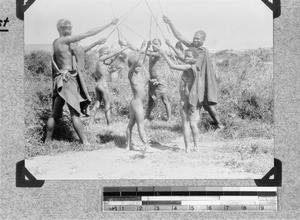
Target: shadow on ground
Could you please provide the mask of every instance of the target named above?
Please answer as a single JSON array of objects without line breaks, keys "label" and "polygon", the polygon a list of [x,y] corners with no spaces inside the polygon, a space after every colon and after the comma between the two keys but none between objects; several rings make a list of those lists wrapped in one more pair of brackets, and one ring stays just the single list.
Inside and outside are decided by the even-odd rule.
[{"label": "shadow on ground", "polygon": [[180,150],[180,148],[175,146],[174,147],[166,146],[168,145],[163,145],[158,142],[152,141],[151,143],[150,141],[150,146],[159,150],[163,150],[163,151],[167,150],[174,151],[176,152]]},{"label": "shadow on ground", "polygon": [[125,149],[126,147],[126,137],[117,135],[112,133],[113,132],[109,132],[109,133],[103,135],[101,134],[96,135],[96,136],[100,143],[104,144],[109,142],[113,141],[115,145],[119,148]]}]

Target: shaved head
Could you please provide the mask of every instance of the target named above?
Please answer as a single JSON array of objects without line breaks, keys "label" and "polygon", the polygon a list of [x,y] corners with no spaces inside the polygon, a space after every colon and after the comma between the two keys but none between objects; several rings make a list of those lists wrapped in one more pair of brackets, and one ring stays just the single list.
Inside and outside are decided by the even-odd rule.
[{"label": "shaved head", "polygon": [[103,48],[102,46],[99,50],[99,54],[101,54],[105,51],[109,51],[109,48],[105,46]]},{"label": "shaved head", "polygon": [[203,42],[206,38],[206,34],[203,30],[199,30],[195,32],[194,37],[198,36],[202,36]]},{"label": "shaved head", "polygon": [[65,19],[60,19],[57,23],[57,30],[59,31],[63,29],[61,28],[72,27],[71,22],[69,20]]},{"label": "shaved head", "polygon": [[193,57],[197,59],[199,56],[199,52],[195,47],[192,47],[188,48],[186,51],[185,49],[185,53],[191,52],[193,56]]},{"label": "shaved head", "polygon": [[155,44],[159,44],[161,47],[161,40],[158,38],[156,38],[152,40],[152,43]]},{"label": "shaved head", "polygon": [[133,53],[129,55],[128,59],[127,63],[128,61],[128,66],[131,67],[134,63],[138,62],[138,55],[139,54]]}]

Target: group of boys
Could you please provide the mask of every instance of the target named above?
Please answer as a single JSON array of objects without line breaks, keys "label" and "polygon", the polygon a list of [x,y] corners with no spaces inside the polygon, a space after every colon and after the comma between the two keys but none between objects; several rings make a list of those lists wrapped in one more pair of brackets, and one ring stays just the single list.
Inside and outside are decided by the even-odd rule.
[{"label": "group of boys", "polygon": [[[134,51],[128,58],[128,64],[129,68],[128,75],[133,94],[129,107],[130,111],[130,118],[126,133],[127,141],[126,150],[132,150],[132,130],[134,125],[137,124],[138,129],[141,140],[149,147],[144,128],[144,115],[143,102],[144,96],[145,80],[142,74],[146,56],[149,56],[149,83],[148,106],[146,113],[146,118],[150,120],[150,116],[155,104],[156,99],[161,98],[167,113],[167,121],[171,116],[171,107],[166,92],[165,82],[162,79],[159,62],[165,60],[171,69],[183,71],[180,84],[180,110],[183,128],[185,151],[190,152],[189,142],[191,129],[194,142],[194,151],[198,150],[197,139],[198,141],[198,125],[200,111],[202,107],[209,113],[218,128],[224,128],[220,122],[214,107],[217,102],[217,91],[216,76],[208,50],[202,46],[206,36],[205,31],[197,31],[194,36],[193,41],[189,41],[182,36],[167,17],[163,16],[164,22],[168,25],[179,42],[175,47],[166,39],[166,44],[176,53],[176,58],[182,61],[181,64],[176,64],[170,58],[168,53],[161,48],[161,41],[157,38],[147,43],[143,42],[142,46],[138,49],[134,47],[127,41],[119,40],[120,49],[111,53],[107,47],[102,47],[99,51],[99,59],[96,65],[96,81],[95,93],[96,101],[90,115],[89,124],[93,123],[97,109],[100,108],[101,100],[104,104],[104,109],[108,126],[110,122],[110,111],[111,107],[108,89],[108,79],[110,74],[107,67],[121,53],[128,48]],[[46,124],[47,130],[46,141],[51,141],[55,123],[62,115],[62,109],[65,102],[67,103],[74,128],[77,133],[82,144],[87,146],[90,145],[86,139],[80,119],[81,114],[88,115],[88,106],[91,101],[85,84],[82,75],[84,68],[84,53],[97,45],[105,43],[106,39],[102,39],[88,46],[84,47],[79,46],[77,42],[88,37],[95,35],[109,27],[118,23],[118,18],[108,24],[91,30],[85,33],[77,35],[72,35],[72,26],[70,20],[62,19],[57,22],[57,29],[59,33],[59,37],[53,43],[53,75],[54,79],[53,102],[53,111]],[[182,44],[186,46],[186,51],[182,46]]]}]

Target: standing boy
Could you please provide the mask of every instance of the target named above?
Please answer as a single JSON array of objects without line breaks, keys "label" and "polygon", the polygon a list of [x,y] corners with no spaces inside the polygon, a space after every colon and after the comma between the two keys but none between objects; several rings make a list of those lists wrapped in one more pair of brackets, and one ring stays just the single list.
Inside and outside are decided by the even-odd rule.
[{"label": "standing boy", "polygon": [[187,39],[176,29],[174,25],[170,20],[170,19],[163,15],[164,22],[169,25],[175,37],[187,47],[195,47],[199,51],[200,55],[197,61],[197,65],[201,73],[201,77],[203,82],[204,89],[202,94],[200,94],[200,102],[203,102],[203,108],[209,113],[215,124],[218,129],[222,129],[225,127],[221,123],[216,111],[214,107],[217,103],[217,85],[216,74],[212,62],[210,55],[207,49],[202,46],[206,38],[206,34],[203,30],[196,31],[194,35],[193,42]]},{"label": "standing boy", "polygon": [[199,77],[199,70],[196,64],[197,60],[199,56],[199,53],[196,48],[191,48],[185,50],[185,64],[181,65],[177,65],[173,63],[163,50],[160,49],[161,53],[171,69],[183,71],[180,84],[180,111],[182,120],[184,139],[185,146],[185,150],[188,154],[190,151],[189,143],[190,139],[190,130],[191,128],[193,138],[194,146],[194,150],[198,152],[198,147],[197,143],[198,139],[198,129],[197,125],[199,118],[199,110],[201,106],[198,99],[199,92],[197,85],[198,85],[197,80],[201,80]]},{"label": "standing boy", "polygon": [[55,123],[62,115],[62,111],[65,101],[67,104],[70,112],[73,125],[75,130],[79,137],[81,143],[85,145],[89,145],[83,132],[82,124],[79,117],[81,113],[85,114],[89,103],[90,103],[89,97],[81,74],[84,69],[84,56],[84,49],[76,45],[77,42],[88,37],[95,35],[107,28],[117,23],[119,19],[114,19],[111,23],[91,30],[85,33],[77,35],[72,35],[72,25],[70,21],[65,19],[60,19],[57,24],[57,29],[59,33],[59,37],[53,42],[54,58],[55,68],[53,74],[54,79],[53,102],[53,111],[45,126],[47,127],[46,142],[52,140],[52,137]]},{"label": "standing boy", "polygon": [[133,98],[130,103],[129,107],[130,113],[130,120],[126,130],[127,144],[126,148],[129,152],[129,150],[133,150],[132,145],[132,129],[136,122],[138,129],[139,135],[142,141],[146,146],[148,151],[150,150],[148,145],[148,141],[145,132],[144,117],[143,100],[145,97],[145,80],[142,74],[142,62],[145,58],[142,58],[142,51],[147,42],[143,42],[143,43],[139,51],[138,55],[134,54],[129,56],[128,61],[129,70],[128,75],[128,79],[129,79],[133,94]]},{"label": "standing boy", "polygon": [[[159,49],[158,49],[161,45],[161,40],[156,38],[152,40],[152,51],[148,51],[146,50],[149,57],[149,70],[150,78],[149,83],[148,104],[147,110],[146,113],[146,119],[151,119],[150,115],[155,105],[155,101],[160,98],[161,98],[166,110],[167,114],[166,122],[170,119],[171,115],[171,106],[167,96],[165,83],[164,82],[162,78],[161,67],[162,69],[161,60],[161,56],[159,53]],[[149,42],[147,46],[148,47],[150,46],[151,42]]]},{"label": "standing boy", "polygon": [[96,66],[96,81],[97,81],[95,89],[96,99],[96,101],[92,110],[89,122],[89,126],[93,122],[96,114],[96,112],[100,107],[101,101],[103,101],[104,105],[105,114],[108,126],[110,122],[111,110],[110,96],[109,93],[108,82],[110,75],[108,67],[113,61],[114,60],[110,58],[116,57],[125,50],[128,49],[127,45],[123,42],[120,39],[119,44],[122,46],[126,46],[126,47],[120,49],[112,52],[109,52],[109,48],[105,47],[100,48],[99,53],[99,59]]}]

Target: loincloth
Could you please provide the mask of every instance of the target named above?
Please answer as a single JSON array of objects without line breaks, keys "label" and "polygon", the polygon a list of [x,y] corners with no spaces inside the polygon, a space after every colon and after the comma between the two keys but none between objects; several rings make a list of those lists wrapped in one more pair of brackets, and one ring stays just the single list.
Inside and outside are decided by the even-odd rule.
[{"label": "loincloth", "polygon": [[82,112],[81,102],[87,101],[81,95],[77,77],[77,73],[71,73],[70,71],[65,73],[61,74],[55,76],[54,80],[53,93],[53,99],[54,99],[58,96],[59,96],[65,100],[72,108],[76,110],[78,114],[81,114]]},{"label": "loincloth", "polygon": [[[155,85],[153,79],[152,79],[150,80],[149,81],[149,96],[154,100],[158,99],[159,98],[165,94],[166,92],[166,87],[164,83],[163,84],[162,80],[157,79],[155,80]],[[158,84],[156,84],[157,81]]]}]

